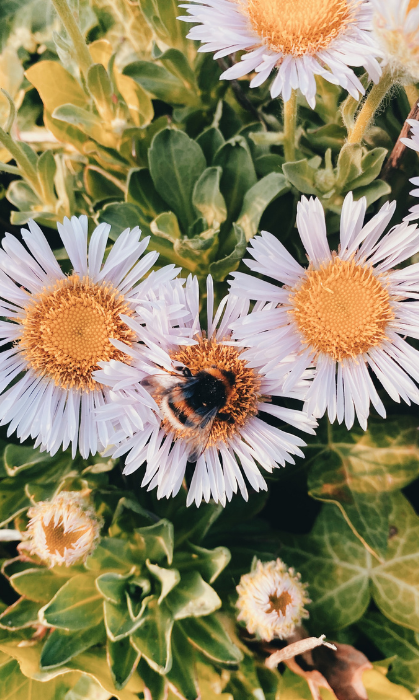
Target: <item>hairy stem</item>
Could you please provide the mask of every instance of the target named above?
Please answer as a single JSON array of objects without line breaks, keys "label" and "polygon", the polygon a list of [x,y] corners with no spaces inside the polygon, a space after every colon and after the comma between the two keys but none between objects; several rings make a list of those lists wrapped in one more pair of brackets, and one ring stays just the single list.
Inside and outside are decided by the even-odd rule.
[{"label": "hairy stem", "polygon": [[284,103],[284,143],[283,141],[285,158],[286,162],[291,162],[295,161],[295,148],[296,130],[297,108],[297,102],[296,91],[292,90],[290,99]]},{"label": "hairy stem", "polygon": [[350,132],[348,139],[348,143],[361,143],[365,133],[374,117],[377,110],[396,80],[389,70],[385,70],[378,83],[372,87],[357,117],[353,127]]},{"label": "hairy stem", "polygon": [[52,0],[54,6],[72,42],[75,49],[79,66],[85,78],[86,78],[89,68],[94,64],[83,36],[72,12],[66,0]]}]

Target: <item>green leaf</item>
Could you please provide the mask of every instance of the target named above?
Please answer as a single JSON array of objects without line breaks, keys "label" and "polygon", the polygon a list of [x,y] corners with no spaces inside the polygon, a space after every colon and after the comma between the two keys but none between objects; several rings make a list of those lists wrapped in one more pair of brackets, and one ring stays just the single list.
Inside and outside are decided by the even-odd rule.
[{"label": "green leaf", "polygon": [[144,218],[145,222],[149,223],[159,214],[165,211],[167,207],[165,203],[156,190],[151,177],[150,172],[147,168],[134,168],[129,171],[127,181],[127,194],[126,198],[127,202],[135,204],[141,209],[141,214]]},{"label": "green leaf", "polygon": [[[231,253],[220,259],[211,263],[209,267],[209,271],[215,281],[223,281],[230,272],[236,270],[245,253],[247,243],[246,242],[245,234],[241,226],[233,222],[233,229],[235,240],[235,247]],[[228,239],[232,239],[230,235]]]},{"label": "green leaf", "polygon": [[170,669],[172,665],[171,640],[171,636],[174,619],[164,600],[160,606],[156,597],[151,597],[148,603],[146,611],[143,617],[141,626],[134,632],[131,638],[134,647],[147,661],[153,670],[159,673],[166,674]]},{"label": "green leaf", "polygon": [[139,612],[136,616],[131,612],[128,606],[129,597],[125,595],[125,599],[116,604],[108,600],[104,600],[104,619],[108,637],[112,642],[120,641],[134,632],[143,622],[145,609],[149,599],[145,598],[142,602]]},{"label": "green leaf", "polygon": [[21,180],[14,180],[9,186],[7,190],[7,200],[22,211],[30,211],[32,208],[39,207],[41,203],[37,195],[29,184]]},{"label": "green leaf", "polygon": [[196,183],[193,192],[193,204],[206,220],[209,227],[218,228],[222,222],[226,221],[227,211],[225,201],[220,191],[220,180],[222,172],[221,167],[211,167],[205,169]]},{"label": "green leaf", "polygon": [[181,580],[173,591],[167,596],[166,600],[175,620],[179,620],[188,617],[198,617],[210,614],[221,606],[221,601],[219,597],[212,587],[204,581],[200,574],[194,570],[181,575]]},{"label": "green leaf", "polygon": [[40,155],[37,164],[37,171],[44,198],[44,202],[47,204],[54,204],[56,200],[54,185],[54,179],[57,168],[53,153],[50,151],[46,151]]},{"label": "green leaf", "polygon": [[125,188],[123,183],[120,184],[116,178],[108,174],[107,172],[96,166],[87,166],[84,171],[84,179],[86,190],[95,203],[107,199],[124,199]]},{"label": "green leaf", "polygon": [[67,691],[72,684],[72,680],[67,676],[61,676],[46,683],[45,682],[35,681],[23,675],[20,670],[19,663],[11,658],[8,662],[0,666],[0,684],[2,700],[41,700],[55,700],[65,697]]},{"label": "green leaf", "polygon": [[181,622],[176,624],[181,626],[188,639],[192,644],[209,658],[212,662],[217,663],[235,665],[242,661],[243,655],[239,648],[232,642],[227,633],[224,626],[219,620],[217,616],[213,614],[203,617],[186,619]]},{"label": "green leaf", "polygon": [[208,532],[212,525],[219,517],[224,510],[221,504],[209,503],[203,503],[200,508],[192,511],[188,508],[181,506],[172,518],[174,523],[175,531],[175,541],[176,549],[180,547],[181,543],[187,540],[196,542],[200,542]]},{"label": "green leaf", "polygon": [[174,560],[174,565],[181,570],[196,568],[199,572],[208,583],[213,583],[229,562],[231,557],[229,550],[225,547],[217,547],[211,550],[203,548],[189,543],[189,551],[176,552]]},{"label": "green leaf", "polygon": [[331,123],[315,129],[308,129],[305,134],[305,138],[313,148],[321,150],[324,152],[330,147],[333,151],[340,151],[345,141],[347,135],[347,131],[342,125]]},{"label": "green leaf", "polygon": [[3,526],[24,511],[31,505],[31,501],[26,494],[24,488],[24,484],[19,484],[18,480],[10,479],[3,479],[0,483],[0,526]]},{"label": "green leaf", "polygon": [[30,67],[25,74],[30,83],[37,89],[45,106],[50,114],[59,106],[65,104],[71,104],[78,107],[82,107],[88,104],[88,97],[76,80],[58,61],[39,61]]},{"label": "green leaf", "polygon": [[96,626],[77,631],[68,631],[61,629],[56,629],[51,632],[47,638],[42,650],[40,662],[40,667],[44,669],[54,668],[63,665],[79,654],[96,645],[103,643],[105,636],[105,630],[102,622]]},{"label": "green leaf", "polygon": [[395,685],[388,680],[378,668],[374,668],[363,672],[362,681],[367,692],[369,700],[414,700],[413,695],[404,687]]},{"label": "green leaf", "polygon": [[159,565],[152,564],[147,559],[146,565],[150,572],[161,584],[161,592],[157,602],[160,603],[179,582],[181,577],[179,571],[176,569],[168,569],[157,566]]},{"label": "green leaf", "polygon": [[154,114],[153,104],[147,92],[133,79],[126,75],[116,73],[116,81],[118,89],[125,101],[131,118],[136,126],[143,127],[152,121]]},{"label": "green leaf", "polygon": [[165,212],[158,215],[151,224],[150,226],[152,233],[156,236],[163,237],[174,244],[176,240],[180,239],[182,235],[179,226],[177,216],[172,212]]},{"label": "green leaf", "polygon": [[[182,82],[187,92],[197,92],[197,87],[194,74],[186,57],[182,52],[174,48],[170,48],[158,56],[159,61],[166,65],[169,71]],[[201,103],[200,102],[197,96],[197,104]],[[193,104],[191,97],[191,102],[188,104]]]},{"label": "green leaf", "polygon": [[102,618],[102,598],[95,585],[95,580],[92,576],[81,574],[74,577],[64,584],[51,601],[40,612],[40,618],[49,626],[70,630],[81,630],[99,624]]},{"label": "green leaf", "polygon": [[302,536],[283,535],[282,558],[300,572],[303,580],[309,582],[309,594],[313,602],[308,608],[311,616],[309,626],[315,630],[321,626],[324,630],[339,629],[355,622],[363,615],[372,596],[376,604],[387,617],[396,623],[417,630],[417,619],[418,593],[416,585],[417,567],[417,538],[418,520],[408,502],[400,492],[392,493],[392,508],[389,519],[390,537],[385,562],[381,563],[374,559],[352,532],[338,509],[329,505],[324,506],[310,534]]},{"label": "green leaf", "polygon": [[176,46],[182,50],[184,47],[185,41],[182,23],[177,18],[179,14],[179,7],[175,0],[142,0],[142,11],[150,27],[160,40],[165,44]]},{"label": "green leaf", "polygon": [[190,138],[183,132],[172,129],[164,129],[154,136],[149,153],[150,170],[155,187],[159,194],[175,212],[181,224],[181,228],[186,232],[196,217],[192,202],[192,196],[195,184],[206,167],[205,158],[198,144]]},{"label": "green leaf", "polygon": [[362,197],[366,197],[367,202],[367,206],[369,206],[382,197],[388,195],[392,192],[390,185],[386,182],[382,180],[376,180],[369,185],[362,187],[358,188],[353,192],[353,196],[355,201]]},{"label": "green leaf", "polygon": [[220,183],[220,188],[228,209],[228,216],[230,221],[236,220],[240,212],[245,194],[256,182],[257,179],[254,166],[248,145],[244,137],[240,136],[235,136],[220,147],[214,158],[213,165],[221,167],[223,172]]},{"label": "green leaf", "polygon": [[112,203],[104,206],[104,207],[100,212],[98,218],[99,223],[104,222],[111,224],[111,230],[109,236],[111,240],[115,241],[122,232],[127,228],[133,228],[136,226],[141,226],[144,219],[141,210],[137,205],[130,203]]},{"label": "green leaf", "polygon": [[126,573],[131,570],[133,566],[139,565],[139,549],[129,542],[116,538],[103,537],[92,554],[86,561],[86,567],[93,571],[99,572],[108,570],[122,573]]},{"label": "green leaf", "polygon": [[407,418],[405,425],[389,416],[387,422],[370,420],[368,432],[356,427],[349,431],[343,426],[322,423],[317,435],[317,445],[308,445],[306,465],[310,467],[308,486],[309,494],[318,500],[335,503],[339,507],[354,533],[372,553],[383,558],[387,552],[389,526],[388,521],[392,505],[389,493],[408,485],[418,475],[418,455],[415,422]]},{"label": "green leaf", "polygon": [[343,147],[340,152],[337,163],[336,185],[338,190],[342,190],[345,189],[346,184],[359,177],[362,173],[362,163],[363,151],[360,144],[351,144],[347,143]]},{"label": "green leaf", "polygon": [[55,109],[52,114],[53,118],[71,125],[77,127],[87,135],[97,141],[104,146],[112,148],[116,145],[117,139],[115,135],[106,129],[104,124],[100,117],[85,109],[71,104],[63,104]]},{"label": "green leaf", "polygon": [[116,688],[121,689],[125,687],[137,667],[141,655],[132,646],[128,637],[115,642],[108,639],[107,644],[107,658],[113,680]]},{"label": "green leaf", "polygon": [[0,616],[0,627],[4,629],[15,630],[26,628],[38,623],[38,616],[39,604],[23,597],[7,608]]},{"label": "green leaf", "polygon": [[315,169],[310,166],[307,159],[294,162],[284,163],[282,167],[284,174],[290,183],[300,192],[307,194],[317,195],[317,191],[315,187]]},{"label": "green leaf", "polygon": [[211,166],[215,155],[218,150],[225,142],[225,140],[220,130],[216,127],[207,127],[196,139],[197,143],[199,144],[205,156],[208,166]]},{"label": "green leaf", "polygon": [[96,586],[98,590],[105,599],[113,603],[118,604],[125,599],[125,593],[127,582],[131,577],[131,573],[124,575],[112,572],[108,572],[99,576],[96,580]]},{"label": "green leaf", "polygon": [[155,561],[160,561],[165,557],[170,566],[173,557],[174,537],[173,525],[167,519],[161,519],[157,524],[142,528],[137,528],[136,532],[144,542],[145,548],[145,558]]},{"label": "green leaf", "polygon": [[379,147],[372,150],[363,156],[361,163],[362,174],[349,182],[347,181],[345,188],[345,191],[354,190],[354,189],[368,185],[379,175],[385,158],[388,152],[388,149]]},{"label": "green leaf", "polygon": [[419,672],[418,633],[395,624],[379,613],[369,612],[363,618],[359,625],[360,629],[386,657],[393,657],[397,654],[397,658],[393,659],[391,669],[387,675],[392,682],[402,685],[409,689],[414,695],[418,695],[419,689]]},{"label": "green leaf", "polygon": [[238,217],[237,224],[241,226],[245,234],[247,243],[257,232],[260,220],[262,215],[269,204],[278,197],[291,189],[284,175],[277,173],[271,173],[264,177],[246,192],[241,210]]},{"label": "green leaf", "polygon": [[97,110],[104,121],[111,122],[114,117],[114,111],[112,99],[113,91],[111,81],[105,68],[102,64],[98,63],[91,66],[87,73],[87,85],[90,93],[94,100]]},{"label": "green leaf", "polygon": [[175,624],[172,634],[172,647],[173,661],[172,666],[166,677],[171,685],[173,685],[185,700],[196,700],[200,694],[196,679],[196,675],[194,665],[194,652],[185,635],[181,627]]},{"label": "green leaf", "polygon": [[47,603],[57,592],[71,575],[70,570],[64,570],[58,566],[56,570],[39,567],[41,568],[31,568],[15,574],[11,576],[10,583],[17,592],[38,603]]},{"label": "green leaf", "polygon": [[195,95],[186,89],[182,81],[174,75],[166,68],[155,63],[140,60],[127,65],[123,70],[123,74],[132,78],[151,95],[156,98],[168,103],[178,105],[194,105],[196,101]]},{"label": "green leaf", "polygon": [[155,671],[151,668],[144,658],[141,658],[138,667],[138,672],[145,686],[149,692],[151,700],[167,700],[168,690],[166,678]]}]

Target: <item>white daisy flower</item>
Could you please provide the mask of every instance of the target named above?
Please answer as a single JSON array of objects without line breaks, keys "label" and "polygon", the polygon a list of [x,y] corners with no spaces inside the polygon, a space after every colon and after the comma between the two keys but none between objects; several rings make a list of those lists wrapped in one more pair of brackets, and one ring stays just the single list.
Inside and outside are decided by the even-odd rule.
[{"label": "white daisy flower", "polygon": [[283,639],[291,636],[304,617],[308,619],[309,615],[304,606],[311,602],[306,592],[307,584],[303,584],[300,580],[300,573],[296,574],[292,568],[287,568],[286,564],[279,559],[264,564],[255,558],[253,563],[251,572],[241,577],[240,582],[236,589],[238,593],[238,599],[236,605],[240,612],[237,620],[244,621],[248,632],[255,634],[263,640],[269,642],[276,638]]},{"label": "white daisy flower", "polygon": [[[411,126],[411,132],[410,137],[400,139],[403,144],[419,153],[419,121],[414,119],[410,119],[406,121]],[[403,220],[406,221],[419,220],[419,203],[410,208],[409,213]],[[412,184],[417,188],[409,192],[413,196],[419,197],[420,193],[419,186],[420,182],[419,177],[415,177],[408,180]]]},{"label": "white daisy flower", "polygon": [[56,495],[51,501],[39,502],[28,510],[28,515],[31,519],[26,530],[24,542],[18,547],[23,550],[28,550],[30,554],[35,554],[51,566],[64,564],[68,566],[85,560],[98,544],[102,522],[85,496],[79,492],[69,492],[63,491]]},{"label": "white daisy flower", "polygon": [[204,44],[198,51],[215,52],[215,59],[241,51],[245,51],[241,60],[222,74],[221,79],[236,79],[255,71],[257,75],[252,78],[250,87],[257,87],[266,81],[275,68],[277,72],[271,87],[272,99],[282,95],[284,101],[290,100],[292,89],[299,88],[311,107],[315,108],[316,83],[315,76],[320,75],[333,84],[340,85],[356,99],[366,91],[350,66],[364,66],[372,80],[379,81],[381,70],[376,57],[382,55],[374,41],[370,31],[372,27],[371,7],[369,0],[194,0],[180,6],[188,11],[189,15],[180,17],[182,21],[198,23],[189,31],[188,38],[200,41]]},{"label": "white daisy flower", "polygon": [[396,77],[406,83],[418,83],[419,38],[418,33],[419,15],[418,0],[371,0],[373,11],[373,20],[372,24],[375,39],[383,54],[382,68],[387,66]]},{"label": "white daisy flower", "polygon": [[395,203],[386,203],[379,212],[363,227],[366,205],[365,197],[355,202],[350,192],[345,198],[341,216],[339,252],[331,252],[327,239],[324,210],[319,200],[302,198],[298,206],[297,227],[309,260],[309,268],[302,268],[274,236],[266,232],[253,238],[249,250],[254,259],[244,261],[252,270],[272,278],[286,286],[280,287],[241,273],[233,273],[232,292],[238,296],[272,302],[253,315],[240,319],[233,324],[234,337],[251,347],[258,358],[266,357],[270,368],[283,361],[285,354],[298,354],[283,388],[288,391],[304,369],[315,365],[315,376],[307,395],[307,409],[310,415],[321,417],[327,409],[330,423],[337,419],[349,428],[354,424],[355,411],[361,427],[366,430],[370,401],[381,416],[385,417],[385,410],[372,381],[370,369],[394,401],[417,402],[417,388],[410,377],[418,377],[417,352],[404,340],[405,336],[417,337],[418,329],[417,303],[407,300],[418,297],[418,265],[411,265],[400,270],[396,267],[418,250],[418,227],[404,222],[381,237],[395,210]]},{"label": "white daisy flower", "polygon": [[[98,411],[98,419],[113,420],[117,431],[113,439],[114,444],[120,443],[113,453],[115,458],[128,452],[123,473],[130,474],[146,463],[142,486],[158,487],[157,497],[162,498],[177,494],[183,482],[188,462],[196,462],[188,494],[187,505],[212,498],[224,505],[238,489],[246,500],[247,492],[244,476],[256,491],[268,489],[259,467],[270,473],[278,466],[294,462],[292,455],[303,456],[300,448],[305,444],[300,438],[273,426],[263,420],[264,415],[272,416],[312,434],[314,423],[301,411],[270,403],[271,397],[285,397],[304,398],[305,381],[289,394],[277,388],[283,381],[284,372],[281,365],[277,366],[269,380],[248,352],[246,360],[241,347],[230,341],[229,324],[247,313],[249,303],[231,295],[224,298],[213,318],[213,285],[210,277],[207,282],[207,310],[208,326],[205,333],[199,322],[199,288],[197,279],[190,276],[187,281],[178,279],[163,288],[149,308],[138,306],[136,318],[123,316],[124,321],[142,342],[127,351],[132,357],[131,367],[116,360],[100,364],[102,369],[94,373],[96,380],[113,388],[112,402]],[[119,348],[121,342],[112,341]]]},{"label": "white daisy flower", "polygon": [[[176,274],[173,265],[151,274],[142,284],[137,283],[156,261],[158,254],[152,251],[140,259],[147,247],[149,239],[140,240],[139,228],[122,232],[103,263],[110,225],[102,223],[93,231],[88,248],[88,221],[86,215],[58,224],[58,230],[74,270],[68,277],[63,273],[39,226],[31,220],[28,229],[21,230],[25,246],[7,232],[1,243],[0,258],[0,311],[5,320],[0,321],[0,344],[8,347],[0,353],[0,425],[9,424],[8,435],[16,431],[21,441],[31,437],[36,440],[35,445],[53,454],[72,443],[74,457],[78,445],[83,458],[105,448],[109,441],[106,424],[98,425],[94,417],[94,410],[102,405],[107,391],[91,377],[100,360],[125,359],[124,348],[128,347],[135,335],[120,318],[121,313],[131,315],[134,304],[145,297],[153,284]],[[109,341],[110,337],[120,340],[122,346],[117,350]]]}]

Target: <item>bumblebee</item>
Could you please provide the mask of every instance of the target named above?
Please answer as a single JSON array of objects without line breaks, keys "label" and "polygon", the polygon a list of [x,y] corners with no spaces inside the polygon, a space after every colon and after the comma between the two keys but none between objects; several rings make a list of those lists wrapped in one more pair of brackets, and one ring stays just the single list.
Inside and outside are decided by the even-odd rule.
[{"label": "bumblebee", "polygon": [[221,421],[231,421],[231,417],[222,410],[226,405],[235,385],[235,373],[212,366],[202,369],[193,375],[186,366],[176,368],[176,372],[148,377],[142,380],[141,385],[151,394],[158,404],[163,416],[176,435],[178,434],[188,444],[189,450],[188,461],[195,462],[204,451],[208,443],[213,425],[216,418]]}]

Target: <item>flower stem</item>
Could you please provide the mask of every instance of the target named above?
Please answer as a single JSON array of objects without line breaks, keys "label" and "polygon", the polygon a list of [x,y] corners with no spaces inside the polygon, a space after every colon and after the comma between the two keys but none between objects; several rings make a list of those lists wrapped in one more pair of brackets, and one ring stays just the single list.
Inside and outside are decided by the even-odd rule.
[{"label": "flower stem", "polygon": [[284,153],[286,162],[291,162],[295,161],[295,146],[296,130],[297,108],[297,100],[296,91],[292,90],[290,99],[284,103]]},{"label": "flower stem", "polygon": [[52,0],[54,6],[71,40],[76,51],[79,66],[85,78],[89,69],[94,64],[83,36],[71,10],[66,0]]},{"label": "flower stem", "polygon": [[396,81],[396,76],[392,74],[390,70],[385,70],[381,78],[377,84],[373,86],[366,99],[358,115],[348,138],[348,143],[361,143],[367,129],[377,110],[388,92]]}]

